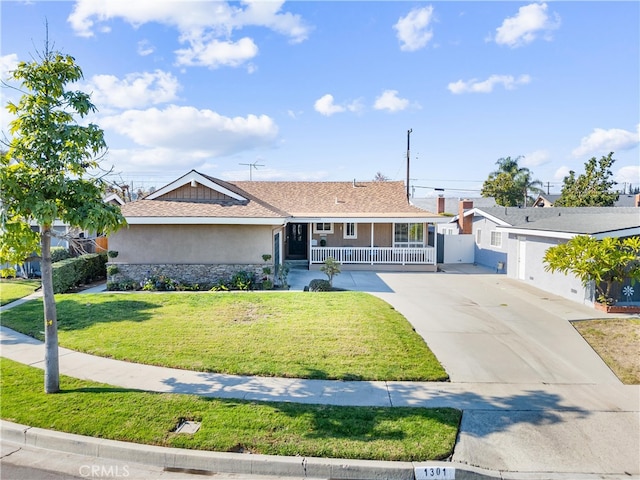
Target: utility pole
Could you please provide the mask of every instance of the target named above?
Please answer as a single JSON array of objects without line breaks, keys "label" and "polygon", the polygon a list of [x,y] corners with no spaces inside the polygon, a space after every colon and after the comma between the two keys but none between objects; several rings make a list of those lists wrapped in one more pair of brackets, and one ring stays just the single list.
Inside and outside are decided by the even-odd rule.
[{"label": "utility pole", "polygon": [[410,185],[409,187],[410,179],[410,134],[412,133],[412,129],[410,128],[407,132],[407,162],[406,185],[406,190],[407,200],[411,199],[410,198]]}]

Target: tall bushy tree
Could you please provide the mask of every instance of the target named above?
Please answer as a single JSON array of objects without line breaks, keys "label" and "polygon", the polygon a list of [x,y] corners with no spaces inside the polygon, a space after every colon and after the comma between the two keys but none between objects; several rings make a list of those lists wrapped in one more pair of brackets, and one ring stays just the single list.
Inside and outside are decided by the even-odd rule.
[{"label": "tall bushy tree", "polygon": [[[7,155],[3,155],[0,173],[2,214],[0,232],[3,251],[13,251],[15,258],[23,255],[39,243],[44,303],[45,345],[45,392],[50,393],[59,391],[59,375],[57,317],[52,281],[51,250],[52,225],[57,218],[71,226],[86,230],[108,233],[124,225],[124,219],[117,207],[102,202],[104,186],[100,179],[89,175],[89,170],[96,168],[106,148],[102,130],[94,124],[80,125],[73,116],[83,117],[96,110],[87,93],[67,89],[67,85],[82,79],[82,72],[73,57],[49,50],[48,42],[38,60],[20,63],[12,73],[12,78],[20,83],[22,95],[18,103],[9,102],[6,109],[16,117],[10,124],[10,136]],[[31,230],[30,221],[40,226],[38,233]]]},{"label": "tall bushy tree", "polygon": [[482,186],[481,195],[484,197],[494,197],[497,204],[504,206],[526,206],[531,198],[529,193],[543,193],[541,181],[532,178],[532,173],[528,168],[519,166],[518,163],[521,158],[520,156],[514,159],[510,157],[501,158],[496,162],[498,169],[491,173]]},{"label": "tall bushy tree", "polygon": [[615,161],[612,151],[607,156],[603,156],[598,160],[594,156],[585,163],[585,173],[577,176],[574,171],[570,171],[568,176],[564,178],[561,196],[555,203],[556,206],[572,207],[595,206],[613,206],[618,199],[619,193],[612,190],[612,187],[618,183],[611,179],[612,175],[611,167]]}]

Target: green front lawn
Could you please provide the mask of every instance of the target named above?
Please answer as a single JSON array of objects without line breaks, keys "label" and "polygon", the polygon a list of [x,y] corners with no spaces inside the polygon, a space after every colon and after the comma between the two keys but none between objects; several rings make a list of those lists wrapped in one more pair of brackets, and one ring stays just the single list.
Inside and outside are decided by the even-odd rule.
[{"label": "green front lawn", "polygon": [[[56,296],[60,345],[75,350],[132,362],[202,371],[232,374],[323,379],[439,381],[449,378],[431,351],[405,318],[380,298],[361,292],[306,293],[302,292],[212,292],[180,293],[92,294],[69,294]],[[23,333],[42,339],[42,305],[39,299],[2,313],[2,324]]]},{"label": "green front lawn", "polygon": [[4,305],[24,297],[36,291],[40,286],[40,280],[8,279],[0,279],[0,305]]},{"label": "green front lawn", "polygon": [[[453,449],[462,412],[453,409],[346,407],[213,399],[187,395],[148,393],[65,377],[61,378],[62,391],[57,394],[43,394],[43,371],[0,358],[0,389],[2,393],[2,419],[31,426],[102,438],[156,445],[227,452],[242,451],[258,454],[406,461],[421,461],[447,458]],[[173,433],[181,418],[203,422],[201,428],[195,435]]]}]

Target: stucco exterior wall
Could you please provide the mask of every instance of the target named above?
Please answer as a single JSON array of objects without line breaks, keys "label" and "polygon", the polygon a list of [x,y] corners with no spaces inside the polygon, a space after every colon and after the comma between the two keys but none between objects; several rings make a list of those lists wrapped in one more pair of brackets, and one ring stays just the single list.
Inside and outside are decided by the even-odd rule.
[{"label": "stucco exterior wall", "polygon": [[262,254],[273,254],[273,227],[268,225],[131,225],[118,231],[109,238],[109,249],[120,252],[115,263],[138,264],[254,264],[263,263]]},{"label": "stucco exterior wall", "polygon": [[[357,238],[344,238],[344,223],[336,223],[333,223],[333,234],[325,234],[313,233],[313,224],[309,224],[310,231],[312,232],[312,239],[317,241],[317,245],[320,245],[321,238],[326,238],[327,242],[326,246],[337,247],[347,246],[356,247],[364,247],[371,246],[371,223],[357,223]],[[389,247],[393,245],[393,224],[374,224],[374,246],[383,247]]]},{"label": "stucco exterior wall", "polygon": [[[509,267],[507,263],[508,237],[507,232],[501,232],[502,240],[500,247],[491,245],[491,232],[498,231],[496,223],[486,218],[474,216],[472,230],[475,246],[475,253],[474,255],[475,263],[494,269],[499,273],[507,273]],[[502,262],[504,268],[498,269],[498,262]],[[478,244],[478,232],[480,230],[480,241]]]},{"label": "stucco exterior wall", "polygon": [[[552,273],[545,271],[544,256],[547,249],[567,241],[558,239],[541,237],[509,234],[509,263],[508,276],[520,280],[544,291],[584,304],[593,304],[594,297],[592,288],[585,289],[577,278],[571,274],[565,275],[561,273]],[[523,258],[519,258],[523,249],[524,251]],[[525,263],[520,266],[520,262]]]}]

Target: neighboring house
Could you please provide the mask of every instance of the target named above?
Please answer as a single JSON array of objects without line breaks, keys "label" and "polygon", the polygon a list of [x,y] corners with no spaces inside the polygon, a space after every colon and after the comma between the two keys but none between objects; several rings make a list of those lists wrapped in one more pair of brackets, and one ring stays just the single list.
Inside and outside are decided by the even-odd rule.
[{"label": "neighboring house", "polygon": [[618,200],[613,204],[617,207],[640,207],[640,194],[620,194]]},{"label": "neighboring house", "polygon": [[[285,262],[296,261],[311,269],[319,269],[329,256],[341,263],[343,269],[381,269],[436,271],[435,235],[428,235],[430,224],[449,220],[410,205],[403,182],[265,182],[257,181],[227,182],[193,170],[141,200],[126,204],[121,208],[129,226],[111,235],[109,241],[110,250],[119,251],[116,262],[122,277],[141,282],[151,271],[159,271],[173,278],[188,282],[212,282],[241,270],[260,273],[267,262],[277,266]],[[265,261],[262,255],[270,255],[272,259]]]},{"label": "neighboring house", "polygon": [[[615,207],[640,207],[640,194],[620,194],[618,200],[614,204]],[[553,207],[557,201],[561,196],[560,194],[553,194],[549,195],[545,194],[540,194],[534,202],[533,207]]]},{"label": "neighboring house", "polygon": [[108,193],[103,199],[104,203],[107,203],[112,205],[121,206],[125,204],[125,201],[116,193]]},{"label": "neighboring house", "polygon": [[[549,247],[563,243],[577,235],[590,235],[599,239],[607,237],[623,237],[640,235],[640,207],[584,207],[526,208],[510,207],[476,208],[469,202],[462,201],[460,207],[461,212],[452,219],[461,234],[473,239],[473,262],[491,268],[512,278],[518,279],[542,289],[582,303],[594,303],[593,289],[585,289],[577,279],[570,275],[552,274],[544,270],[543,255]],[[635,288],[636,296],[628,300],[635,302],[640,301],[640,288]]]},{"label": "neighboring house", "polygon": [[560,194],[539,194],[532,206],[535,207],[543,207],[547,208],[549,207],[553,207],[555,203],[561,196]]},{"label": "neighboring house", "polygon": [[[548,292],[582,303],[593,304],[596,299],[593,286],[585,288],[575,276],[546,272],[543,260],[544,254],[548,248],[565,242],[577,235],[588,235],[597,239],[610,238],[622,238],[640,235],[640,209],[632,207],[583,207],[579,209],[561,209],[566,211],[553,216],[510,226],[498,227],[508,239],[508,260],[507,273],[509,277],[516,278]],[[640,288],[636,287],[626,290],[633,293],[625,298],[620,292],[614,293],[618,304],[629,303],[636,304],[640,303]],[[621,290],[625,285],[619,285]]]}]

